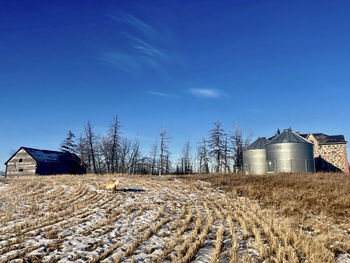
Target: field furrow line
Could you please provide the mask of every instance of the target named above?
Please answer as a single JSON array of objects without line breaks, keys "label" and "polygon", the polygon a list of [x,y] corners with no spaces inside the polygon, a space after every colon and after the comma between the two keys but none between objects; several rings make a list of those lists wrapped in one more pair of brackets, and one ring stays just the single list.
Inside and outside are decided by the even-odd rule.
[{"label": "field furrow line", "polygon": [[177,262],[186,263],[190,262],[195,259],[196,256],[200,249],[204,244],[207,238],[209,233],[211,230],[214,223],[215,219],[208,207],[206,203],[203,203],[206,213],[206,224],[201,228],[199,233],[198,238],[193,239],[193,243],[191,244],[189,248],[183,256],[182,258],[174,258],[173,257],[172,262]]},{"label": "field furrow line", "polygon": [[[96,257],[88,261],[92,263],[99,262],[104,259],[108,257],[113,254],[114,251],[123,245],[123,243],[119,241],[115,241],[113,244],[106,248],[102,254],[100,254]],[[147,223],[143,226],[141,231],[137,231],[137,234],[140,239],[141,236],[145,231],[152,223],[156,222],[165,211],[166,206],[165,205],[159,209],[157,213],[150,222]],[[129,246],[131,247],[135,247],[135,243],[138,239],[135,241]],[[131,249],[129,248],[124,252],[125,254],[128,250],[130,254]],[[116,257],[113,257],[113,261],[115,262],[117,260]],[[118,258],[122,259],[121,255],[118,255]]]},{"label": "field furrow line", "polygon": [[[11,241],[8,237],[8,243],[1,246],[2,249],[6,247],[24,242],[25,237],[34,237],[38,235],[42,232],[48,232],[54,229],[60,228],[61,229],[71,224],[72,223],[71,218],[77,218],[78,222],[82,223],[86,220],[88,216],[92,215],[94,213],[93,209],[98,206],[98,201],[104,196],[101,194],[93,196],[95,197],[91,200],[93,206],[86,208],[87,205],[84,203],[82,203],[80,209],[74,209],[74,206],[71,210],[71,213],[63,212],[56,217],[50,220],[42,220],[44,222],[42,223],[35,222],[32,226],[20,231],[19,236],[20,234],[21,238],[16,238]],[[36,231],[33,233],[28,233],[28,232]],[[50,219],[50,217],[46,218]],[[55,224],[60,223],[57,225]],[[85,210],[88,209],[88,211]]]},{"label": "field furrow line", "polygon": [[159,221],[158,221],[164,213],[165,211],[166,205],[163,205],[162,209],[160,211],[154,218],[151,222],[148,227],[143,227],[142,234],[139,230],[138,233],[138,238],[127,247],[124,253],[115,257],[113,257],[113,261],[117,263],[122,261],[123,260],[127,257],[132,256],[134,252],[141,244],[147,240],[153,235],[162,227],[167,224],[173,219],[174,209],[171,209],[170,213],[163,218]]},{"label": "field furrow line", "polygon": [[[103,238],[105,238],[107,234],[114,230],[116,226],[114,225],[122,216],[122,209],[119,209],[109,216],[107,220],[100,225],[97,229],[104,229],[103,231],[95,234],[89,237],[97,238],[100,239],[91,244],[90,246],[85,249],[85,251],[93,252],[95,250],[99,247],[103,245]],[[118,236],[122,235],[128,228],[127,226],[131,224],[131,221],[137,218],[142,216],[142,213],[149,209],[143,207],[133,213],[127,216],[128,222],[122,228],[118,230]],[[121,245],[120,241],[115,241],[111,246],[106,249],[113,252],[113,251]],[[85,253],[78,253],[73,256],[72,260],[76,260],[84,257]],[[94,260],[102,260],[100,256],[91,260],[91,262],[97,262]],[[90,230],[89,233],[81,233],[84,235],[91,234]],[[110,238],[115,239],[115,236]],[[104,226],[108,225],[108,227]]]},{"label": "field furrow line", "polygon": [[191,230],[190,225],[190,224],[193,219],[193,215],[192,204],[186,201],[186,205],[182,205],[180,214],[169,228],[171,232],[177,229],[171,236],[169,236],[165,242],[165,247],[161,253],[160,255],[156,256],[153,260],[160,263],[164,261],[167,257],[174,249],[178,243],[182,242],[184,238],[183,233],[187,230]]}]

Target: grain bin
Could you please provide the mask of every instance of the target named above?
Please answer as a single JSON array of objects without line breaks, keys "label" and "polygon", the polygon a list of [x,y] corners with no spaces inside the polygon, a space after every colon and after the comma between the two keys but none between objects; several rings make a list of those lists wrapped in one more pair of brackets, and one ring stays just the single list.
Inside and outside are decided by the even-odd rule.
[{"label": "grain bin", "polygon": [[266,163],[266,153],[265,148],[267,142],[268,144],[268,140],[264,137],[259,137],[258,139],[244,149],[243,154],[243,161],[244,173],[247,174],[266,174],[267,170]]},{"label": "grain bin", "polygon": [[294,133],[289,129],[279,135],[275,137],[269,142],[266,145],[266,150],[267,172],[270,173],[280,173],[284,172],[288,173],[307,172],[314,172],[315,170],[313,155],[313,144],[308,141],[302,137]]}]

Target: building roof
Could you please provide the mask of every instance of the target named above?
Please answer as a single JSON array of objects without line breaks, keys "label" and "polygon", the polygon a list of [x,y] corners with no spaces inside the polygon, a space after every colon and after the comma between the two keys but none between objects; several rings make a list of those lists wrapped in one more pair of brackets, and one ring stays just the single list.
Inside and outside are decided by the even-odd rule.
[{"label": "building roof", "polygon": [[286,129],[280,134],[274,137],[271,141],[267,143],[268,145],[272,144],[283,143],[298,143],[311,144],[311,143],[302,137],[293,132],[289,129]]},{"label": "building roof", "polygon": [[345,139],[343,135],[328,135],[321,133],[312,133],[312,134],[316,139],[319,143],[320,144],[341,144],[346,143]]},{"label": "building roof", "polygon": [[308,138],[309,134],[312,134],[320,144],[342,144],[347,143],[345,140],[344,135],[328,135],[321,133],[311,133],[307,134],[300,134],[300,136],[306,139]]},{"label": "building roof", "polygon": [[264,137],[259,137],[259,138],[244,149],[245,150],[250,150],[261,149],[265,149],[266,147],[266,145],[269,141]]},{"label": "building roof", "polygon": [[33,158],[38,162],[48,163],[52,163],[67,162],[75,161],[79,162],[79,157],[76,155],[71,153],[47,150],[42,150],[31,148],[26,147],[22,147],[14,154],[13,154],[5,164],[5,165],[22,149],[23,149]]},{"label": "building roof", "polygon": [[[310,134],[312,134],[318,142],[320,144],[346,144],[347,142],[344,137],[344,135],[328,135],[321,133],[307,133],[301,134],[293,133],[289,128],[290,133],[295,135],[294,137],[298,136],[307,139]],[[280,137],[279,136],[283,134],[284,133],[280,134],[276,134],[268,139],[269,143],[278,143],[283,141],[284,140],[292,140],[289,142],[293,142],[292,136],[291,138],[287,138],[287,137],[292,135],[288,135]],[[280,138],[276,140],[275,141],[276,136]]]},{"label": "building roof", "polygon": [[309,134],[299,134],[300,136],[306,139],[307,138]]},{"label": "building roof", "polygon": [[31,155],[36,161],[43,162],[59,162],[63,159],[67,158],[68,157],[66,153],[56,151],[46,150],[40,150],[31,148],[23,147],[23,149],[27,151],[29,155]]},{"label": "building roof", "polygon": [[275,137],[279,135],[280,134],[276,134],[272,136],[267,139],[269,141],[273,140]]}]

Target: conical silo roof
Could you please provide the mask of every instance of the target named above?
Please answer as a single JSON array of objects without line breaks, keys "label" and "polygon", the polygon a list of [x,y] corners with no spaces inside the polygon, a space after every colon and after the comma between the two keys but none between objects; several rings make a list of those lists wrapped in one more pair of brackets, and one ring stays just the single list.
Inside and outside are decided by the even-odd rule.
[{"label": "conical silo roof", "polygon": [[313,144],[311,143],[302,137],[296,134],[289,129],[287,129],[282,133],[273,138],[269,143],[268,141],[268,145],[280,143],[300,143]]},{"label": "conical silo roof", "polygon": [[268,142],[270,142],[264,137],[259,137],[259,138],[244,149],[245,150],[251,150],[260,149],[264,149],[267,147],[265,147]]}]

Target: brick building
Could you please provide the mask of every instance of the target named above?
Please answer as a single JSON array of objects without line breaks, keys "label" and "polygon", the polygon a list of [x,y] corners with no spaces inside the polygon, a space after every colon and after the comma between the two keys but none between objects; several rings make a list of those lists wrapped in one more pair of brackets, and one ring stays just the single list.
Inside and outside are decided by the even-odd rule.
[{"label": "brick building", "polygon": [[316,171],[333,171],[344,172],[349,173],[349,165],[347,155],[346,147],[346,143],[345,139],[343,135],[327,135],[322,133],[318,133],[300,134],[296,132],[298,134],[314,144],[314,151],[315,165]]}]

